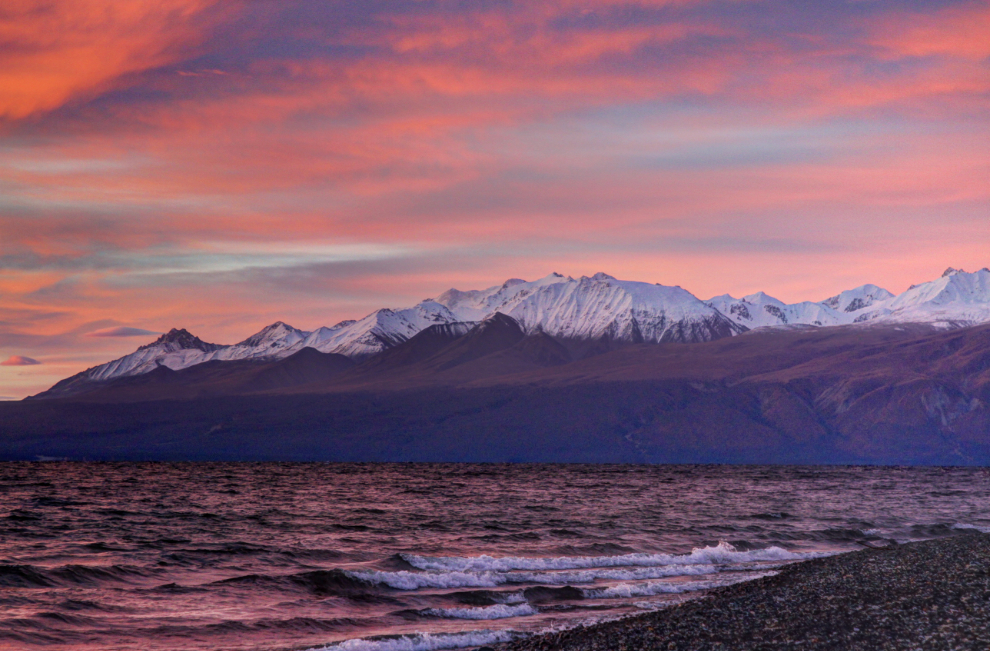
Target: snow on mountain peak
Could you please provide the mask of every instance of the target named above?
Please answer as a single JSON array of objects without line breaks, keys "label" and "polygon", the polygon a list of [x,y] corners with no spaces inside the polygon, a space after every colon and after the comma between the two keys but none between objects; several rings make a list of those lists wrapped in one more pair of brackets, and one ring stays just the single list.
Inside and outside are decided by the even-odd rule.
[{"label": "snow on mountain peak", "polygon": [[804,302],[790,305],[761,291],[736,300],[728,294],[713,298],[707,302],[736,323],[748,329],[794,325],[831,326],[841,324],[842,318],[832,308],[818,303]]},{"label": "snow on mountain peak", "polygon": [[236,345],[238,346],[251,347],[256,347],[263,346],[268,347],[279,342],[287,342],[286,346],[293,344],[300,340],[304,339],[309,333],[297,329],[281,321],[277,321]]},{"label": "snow on mountain peak", "polygon": [[894,298],[894,294],[885,289],[872,284],[868,284],[842,292],[820,303],[840,312],[850,313],[864,309],[878,303]]},{"label": "snow on mountain peak", "polygon": [[138,350],[143,350],[155,348],[169,348],[170,350],[193,349],[204,351],[210,351],[218,349],[220,346],[216,344],[211,344],[204,342],[184,329],[171,328],[167,333],[162,335],[155,341],[140,347]]},{"label": "snow on mountain peak", "polygon": [[576,279],[554,274],[546,278],[514,287],[512,292],[499,296],[500,304],[488,306],[515,319],[529,333],[541,331],[552,336],[566,338],[656,342],[665,341],[696,341],[707,340],[742,332],[735,325],[715,310],[681,288],[629,281],[620,281],[604,274]]},{"label": "snow on mountain peak", "polygon": [[130,375],[137,375],[150,372],[162,364],[171,368],[182,367],[199,363],[208,359],[218,351],[222,350],[224,346],[204,342],[184,329],[173,328],[153,342],[138,348],[134,353],[90,369],[85,372],[88,378],[99,381]]},{"label": "snow on mountain peak", "polygon": [[555,272],[532,282],[514,278],[484,290],[452,290],[408,308],[379,309],[359,320],[347,320],[306,333],[278,320],[235,346],[210,345],[182,329],[174,329],[129,355],[86,371],[87,377],[97,380],[144,373],[163,365],[175,370],[212,360],[279,359],[305,348],[363,358],[390,348],[435,325],[469,327],[501,314],[511,318],[529,334],[541,332],[556,338],[635,342],[704,341],[737,334],[757,327],[830,326],[858,323],[889,323],[916,322],[951,327],[990,322],[990,268],[971,273],[950,267],[940,278],[914,286],[897,296],[871,283],[845,291],[823,301],[787,304],[761,291],[736,299],[727,293],[704,302],[680,287],[620,280],[602,272],[576,279]]},{"label": "snow on mountain peak", "polygon": [[971,273],[951,268],[940,278],[911,287],[901,294],[879,304],[876,309],[870,310],[861,317],[862,321],[930,323],[940,327],[961,327],[990,321],[990,269]]}]

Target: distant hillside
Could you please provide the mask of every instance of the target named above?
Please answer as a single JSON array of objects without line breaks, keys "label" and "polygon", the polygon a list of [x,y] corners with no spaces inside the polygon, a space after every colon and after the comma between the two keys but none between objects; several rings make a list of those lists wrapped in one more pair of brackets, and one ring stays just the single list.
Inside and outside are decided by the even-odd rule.
[{"label": "distant hillside", "polygon": [[0,405],[0,458],[65,457],[99,459],[246,459],[408,461],[499,461],[751,463],[990,464],[990,325],[944,330],[922,325],[762,328],[738,336],[693,344],[596,344],[527,331],[517,320],[499,313],[474,325],[435,325],[360,363],[310,348],[273,361],[211,362],[176,371],[164,368],[142,375],[79,386],[63,395]]}]

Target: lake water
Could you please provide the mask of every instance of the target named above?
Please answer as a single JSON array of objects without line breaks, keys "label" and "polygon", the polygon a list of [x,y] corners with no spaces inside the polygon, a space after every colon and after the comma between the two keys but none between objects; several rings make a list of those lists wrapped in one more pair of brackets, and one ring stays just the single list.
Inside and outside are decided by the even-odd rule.
[{"label": "lake water", "polygon": [[711,587],[754,578],[801,559],[861,548],[862,541],[929,539],[976,527],[990,532],[990,469],[918,468],[400,464],[148,464],[0,463],[0,648],[237,650],[325,648],[341,651],[407,651],[478,646],[544,630],[633,614],[700,595]]}]

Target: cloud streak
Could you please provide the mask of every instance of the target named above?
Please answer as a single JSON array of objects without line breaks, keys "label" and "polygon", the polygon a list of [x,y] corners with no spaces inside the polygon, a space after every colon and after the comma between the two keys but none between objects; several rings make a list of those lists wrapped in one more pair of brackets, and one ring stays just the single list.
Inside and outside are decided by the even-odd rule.
[{"label": "cloud streak", "polygon": [[86,333],[86,337],[132,337],[154,335],[161,334],[161,333],[138,328],[123,326],[117,326],[115,327],[107,328],[96,330]]}]

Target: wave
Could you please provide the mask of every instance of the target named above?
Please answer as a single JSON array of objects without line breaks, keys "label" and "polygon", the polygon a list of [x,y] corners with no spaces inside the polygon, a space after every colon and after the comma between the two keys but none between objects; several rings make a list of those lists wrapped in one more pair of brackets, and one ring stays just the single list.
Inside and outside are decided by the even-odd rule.
[{"label": "wave", "polygon": [[632,566],[647,567],[677,565],[717,564],[762,561],[795,561],[821,557],[823,553],[809,552],[792,552],[776,546],[746,551],[740,551],[730,544],[724,541],[713,547],[695,548],[691,553],[682,555],[635,553],[611,556],[588,556],[543,558],[521,557],[494,557],[485,555],[474,557],[431,557],[408,554],[401,554],[402,558],[416,568],[423,570],[458,572],[482,572],[486,571],[505,572],[523,570],[561,570]]},{"label": "wave", "polygon": [[789,513],[781,511],[777,512],[769,512],[757,513],[750,516],[751,518],[765,520],[779,520],[788,519],[792,517]]},{"label": "wave", "polygon": [[512,631],[501,631],[480,630],[459,633],[439,634],[423,633],[350,639],[345,641],[311,649],[308,651],[431,651],[474,647],[509,642],[520,637],[519,633]]},{"label": "wave", "polygon": [[986,526],[981,526],[963,523],[957,523],[952,525],[952,530],[973,531],[977,531],[981,533],[990,533],[990,527]]},{"label": "wave", "polygon": [[579,589],[571,586],[557,587],[538,586],[525,589],[523,595],[526,600],[533,603],[539,603],[551,601],[569,601],[583,599],[585,594]]},{"label": "wave", "polygon": [[317,570],[287,575],[264,575],[254,574],[235,577],[214,582],[214,585],[247,585],[280,588],[300,588],[310,593],[318,595],[348,595],[368,592],[374,588],[374,583],[356,576],[352,573],[337,569],[331,570]]},{"label": "wave", "polygon": [[47,571],[48,575],[55,578],[58,582],[77,585],[93,585],[105,583],[128,583],[134,580],[146,578],[151,572],[133,567],[117,565],[107,566],[67,565]]},{"label": "wave", "polygon": [[0,565],[0,587],[13,588],[37,588],[50,587],[54,585],[53,581],[40,571],[29,565]]},{"label": "wave", "polygon": [[720,571],[715,565],[661,566],[617,569],[605,568],[565,572],[498,572],[494,571],[474,572],[451,571],[447,572],[416,572],[404,571],[390,572],[373,570],[349,571],[345,572],[356,579],[384,585],[399,590],[415,590],[425,588],[438,588],[495,587],[506,584],[522,584],[527,583],[551,585],[565,585],[573,583],[589,583],[599,580],[641,580],[678,576],[711,574]]},{"label": "wave", "polygon": [[834,542],[854,542],[868,538],[876,538],[879,533],[879,529],[867,527],[865,528],[830,528],[814,532],[814,537],[819,540]]},{"label": "wave", "polygon": [[135,579],[148,577],[148,572],[131,567],[117,565],[107,566],[68,565],[50,569],[44,569],[29,565],[20,565],[6,564],[0,566],[0,587],[15,588],[45,588],[61,585],[92,585],[106,583],[126,583]]},{"label": "wave", "polygon": [[146,630],[155,637],[164,637],[191,638],[204,635],[247,634],[258,632],[285,632],[315,634],[329,633],[347,629],[357,629],[380,625],[380,621],[373,619],[337,618],[323,619],[299,616],[286,619],[267,618],[253,621],[243,620],[229,620],[203,625],[192,623],[184,624],[163,624]]},{"label": "wave", "polygon": [[773,576],[777,572],[763,572],[742,576],[734,576],[709,580],[674,583],[667,582],[631,583],[623,584],[597,589],[587,589],[583,591],[585,598],[594,599],[629,598],[637,597],[654,596],[660,594],[678,594],[711,589],[749,581],[768,576]]},{"label": "wave", "polygon": [[459,603],[474,606],[486,606],[498,604],[516,604],[526,602],[528,597],[519,592],[504,592],[485,590],[468,591],[451,593],[446,595]]},{"label": "wave", "polygon": [[500,604],[478,608],[430,608],[419,612],[424,615],[434,617],[473,620],[490,620],[517,617],[538,614],[538,610],[528,603],[514,605]]},{"label": "wave", "polygon": [[173,554],[183,554],[191,556],[211,555],[215,554],[222,555],[240,555],[263,554],[278,551],[270,547],[239,541],[228,542],[211,544],[205,543],[198,547],[174,550]]}]

